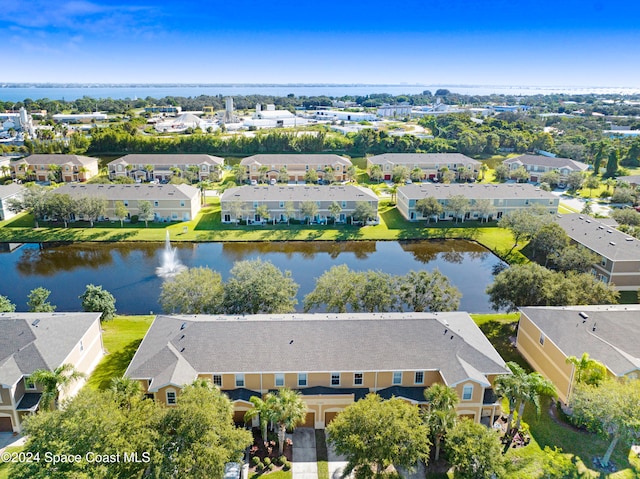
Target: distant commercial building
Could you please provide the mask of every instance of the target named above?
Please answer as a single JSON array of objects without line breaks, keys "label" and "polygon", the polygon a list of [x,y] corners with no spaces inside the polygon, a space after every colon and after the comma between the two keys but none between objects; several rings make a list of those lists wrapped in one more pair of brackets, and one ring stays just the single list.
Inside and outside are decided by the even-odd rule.
[{"label": "distant commercial building", "polygon": [[81,123],[100,121],[104,121],[108,119],[108,115],[104,113],[96,112],[92,113],[72,114],[54,114],[53,117],[54,121],[60,122]]},{"label": "distant commercial building", "polygon": [[427,220],[416,209],[416,202],[422,199],[430,197],[436,198],[443,207],[443,213],[435,220],[454,220],[456,214],[449,206],[450,197],[462,196],[469,200],[469,209],[462,213],[461,219],[481,219],[481,213],[475,208],[479,200],[489,200],[493,209],[490,218],[497,219],[512,211],[530,208],[538,204],[551,214],[557,214],[559,200],[557,196],[528,184],[443,184],[423,183],[403,186],[397,189],[397,209],[409,221]]},{"label": "distant commercial building", "polygon": [[182,112],[182,108],[179,106],[166,105],[164,106],[158,106],[144,107],[144,111],[148,113],[160,113],[179,114]]},{"label": "distant commercial building", "polygon": [[255,112],[251,119],[247,119],[243,122],[245,127],[266,128],[272,128],[291,127],[307,125],[308,121],[307,119],[298,117],[289,111],[284,109],[276,109],[274,104],[268,104],[264,110],[261,105],[257,103]]},{"label": "distant commercial building", "polygon": [[377,108],[377,116],[382,117],[407,117],[411,115],[412,111],[412,106],[408,104],[391,105],[383,105]]},{"label": "distant commercial building", "polygon": [[423,178],[428,179],[439,178],[443,166],[455,173],[460,168],[464,168],[473,172],[473,178],[477,177],[479,171],[482,164],[481,162],[459,153],[387,153],[373,156],[367,159],[367,168],[369,172],[373,165],[378,165],[382,170],[385,181],[391,180],[393,168],[397,166],[402,166],[407,168],[411,171],[415,168],[420,168],[423,173]]},{"label": "distant commercial building", "polygon": [[50,180],[50,172],[59,170],[62,181],[67,182],[85,181],[99,174],[98,158],[79,155],[49,154],[34,154],[12,162],[12,178],[18,178],[22,176],[27,178],[42,182]]},{"label": "distant commercial building", "polygon": [[177,168],[182,171],[197,167],[198,171],[198,177],[199,181],[207,180],[218,181],[225,160],[219,157],[203,154],[130,154],[107,163],[107,168],[111,179],[121,176],[126,176],[143,181],[162,181],[170,179],[174,174],[173,169]]},{"label": "distant commercial building", "polygon": [[336,121],[350,121],[354,122],[367,121],[374,121],[378,119],[376,114],[365,112],[357,112],[338,110],[318,110],[316,111],[310,112],[317,120]]}]

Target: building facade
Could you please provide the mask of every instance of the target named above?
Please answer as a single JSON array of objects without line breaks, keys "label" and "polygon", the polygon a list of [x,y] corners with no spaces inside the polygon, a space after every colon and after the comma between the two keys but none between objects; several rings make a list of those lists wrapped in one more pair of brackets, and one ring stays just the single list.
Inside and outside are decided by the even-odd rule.
[{"label": "building facade", "polygon": [[[127,370],[126,376],[140,381],[145,392],[161,403],[172,406],[183,387],[199,378],[209,379],[229,396],[234,404],[235,420],[242,423],[245,412],[252,407],[249,399],[285,387],[300,391],[307,406],[305,426],[322,429],[345,407],[374,391],[384,398],[398,397],[414,404],[425,404],[424,390],[436,382],[454,387],[461,398],[457,413],[479,421],[483,417],[490,421],[501,412],[491,386],[497,375],[510,373],[504,362],[466,312],[447,313],[295,314],[243,316],[157,316]],[[252,351],[251,355],[238,353],[238,340]]]},{"label": "building facade", "polygon": [[12,162],[12,176],[14,179],[24,177],[28,180],[33,180],[43,182],[52,180],[50,173],[58,175],[62,182],[83,182],[99,174],[98,158],[76,155],[50,154],[34,154]]},{"label": "building facade", "polygon": [[174,221],[188,221],[194,219],[201,207],[200,191],[192,186],[183,184],[177,185],[165,184],[73,184],[71,185],[64,185],[55,190],[56,193],[68,194],[74,198],[78,198],[86,196],[104,198],[107,202],[106,212],[103,219],[116,220],[115,207],[117,201],[122,201],[128,212],[127,218],[139,214],[139,203],[144,200],[151,203],[154,216],[153,220],[165,222]]},{"label": "building facade", "polygon": [[570,173],[575,172],[586,172],[589,167],[587,164],[566,158],[560,158],[538,155],[523,155],[512,158],[503,161],[503,164],[507,165],[512,172],[523,166],[529,175],[529,181],[534,182],[539,182],[544,173],[556,170],[560,173],[560,181],[565,183]]},{"label": "building facade", "polygon": [[218,181],[224,164],[224,158],[203,154],[130,154],[112,161],[107,164],[110,179],[126,176],[141,181],[166,181],[175,175],[176,168],[182,172],[192,169],[194,173],[197,167],[197,177],[199,181],[207,180]]},{"label": "building facade", "polygon": [[7,185],[0,185],[0,221],[2,221],[13,217],[18,213],[15,213],[9,209],[9,202],[13,199],[21,200],[24,189],[23,185],[12,183]]},{"label": "building facade", "polygon": [[[537,205],[543,208],[551,214],[557,214],[559,200],[557,196],[528,184],[443,184],[423,183],[403,186],[397,189],[397,209],[409,221],[427,220],[416,208],[417,201],[430,197],[436,198],[443,208],[442,214],[434,220],[448,220],[455,219],[457,213],[450,208],[450,198],[463,195],[468,201],[468,206],[458,219],[498,219],[509,212],[533,207]],[[491,206],[491,212],[483,218],[483,212],[478,208],[480,200],[488,200]]]},{"label": "building facade", "polygon": [[[286,222],[290,220],[310,220],[317,223],[326,223],[328,218],[335,218],[336,223],[346,223],[360,202],[367,202],[377,213],[378,207],[378,198],[374,192],[368,188],[356,186],[323,186],[291,185],[287,186],[273,185],[263,186],[246,186],[227,189],[221,196],[222,223],[232,223],[242,219],[249,223],[280,222]],[[305,202],[316,202],[317,212],[312,218],[305,217],[302,208]],[[265,205],[269,213],[269,218],[261,218],[257,209]],[[339,204],[340,211],[334,214],[331,210],[333,203]],[[241,210],[241,218],[236,214]]]},{"label": "building facade", "polygon": [[[64,364],[71,364],[78,371],[88,375],[93,371],[104,354],[100,324],[100,313],[0,313],[0,335],[3,339],[0,343],[0,432],[21,432],[23,417],[39,410],[42,390],[40,385],[30,380],[30,374],[39,369],[54,370]],[[60,400],[75,395],[84,384],[84,380],[76,380],[68,390],[62,392]]]},{"label": "building facade", "polygon": [[268,180],[277,179],[281,169],[285,167],[289,175],[289,181],[296,183],[305,181],[305,176],[309,170],[315,170],[321,180],[324,176],[326,167],[333,169],[334,175],[336,181],[345,181],[347,170],[353,164],[350,160],[341,156],[330,154],[260,154],[248,157],[241,160],[240,165],[246,169],[246,174],[248,179],[258,181],[263,173]]},{"label": "building facade", "polygon": [[640,240],[618,230],[603,221],[581,214],[557,215],[555,220],[565,231],[574,243],[579,244],[591,251],[600,259],[592,265],[592,274],[605,283],[612,284],[618,291],[637,291],[640,287]]},{"label": "building facade", "polygon": [[576,367],[565,360],[570,356],[579,358],[586,352],[591,358],[604,364],[610,377],[626,377],[637,379],[640,372],[640,344],[637,340],[640,334],[640,305],[619,305],[574,306],[558,307],[530,307],[520,308],[521,315],[518,330],[516,345],[519,351],[535,370],[554,383],[560,399],[567,404],[575,383]]},{"label": "building facade", "polygon": [[423,179],[433,179],[440,178],[442,169],[445,167],[456,174],[461,167],[472,172],[472,177],[476,179],[482,163],[459,153],[386,153],[384,154],[372,156],[367,159],[367,169],[370,173],[372,165],[378,165],[382,169],[383,175],[385,181],[391,180],[393,168],[397,166],[402,166],[408,168],[411,172],[415,167],[421,169],[423,173]]}]

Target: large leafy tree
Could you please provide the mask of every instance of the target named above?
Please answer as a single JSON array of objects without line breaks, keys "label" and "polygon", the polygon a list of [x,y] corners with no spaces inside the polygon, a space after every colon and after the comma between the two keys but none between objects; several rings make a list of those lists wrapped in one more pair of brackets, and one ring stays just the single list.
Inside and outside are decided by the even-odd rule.
[{"label": "large leafy tree", "polygon": [[38,287],[30,291],[28,298],[27,305],[30,312],[52,312],[56,310],[56,306],[47,301],[52,291],[42,287]]},{"label": "large leafy tree", "polygon": [[84,311],[93,312],[102,312],[101,320],[106,321],[112,319],[116,312],[116,298],[108,291],[103,289],[102,286],[96,286],[92,284],[87,284],[85,291],[80,297]]},{"label": "large leafy tree", "polygon": [[165,281],[162,285],[159,301],[165,312],[187,314],[212,314],[222,312],[222,306],[224,291],[220,274],[206,267],[187,268],[172,278]]},{"label": "large leafy tree", "polygon": [[640,380],[623,380],[611,379],[604,382],[599,386],[580,384],[575,389],[570,401],[574,422],[610,440],[609,446],[600,461],[603,466],[608,466],[612,454],[619,441],[627,444],[632,440],[640,435],[640,417],[638,413],[640,409]]},{"label": "large leafy tree", "polygon": [[148,227],[148,221],[154,218],[154,213],[153,208],[151,202],[146,200],[138,201],[138,217],[145,222],[145,227]]},{"label": "large leafy tree", "polygon": [[318,214],[318,204],[314,201],[305,201],[300,204],[300,213],[303,218],[308,219],[309,223],[311,222],[314,217]]},{"label": "large leafy tree", "polygon": [[125,206],[123,201],[116,201],[115,204],[115,210],[114,212],[116,217],[120,221],[121,225],[122,228],[123,225],[123,221],[127,216],[129,213],[129,211],[126,206]]},{"label": "large leafy tree", "polygon": [[562,227],[558,224],[554,222],[554,223],[545,224],[538,230],[532,238],[530,243],[534,256],[539,253],[542,254],[546,266],[550,258],[556,255],[558,255],[569,245],[570,239]]},{"label": "large leafy tree", "polygon": [[415,208],[427,221],[429,224],[431,217],[439,217],[443,210],[442,206],[439,202],[435,197],[428,197],[416,201]]},{"label": "large leafy tree", "polygon": [[72,383],[84,376],[84,374],[76,370],[73,365],[66,363],[51,371],[46,369],[39,369],[34,371],[30,377],[32,381],[42,388],[41,405],[41,409],[48,410],[57,406],[57,402],[60,394],[70,387]]},{"label": "large leafy tree", "polygon": [[231,276],[224,286],[224,294],[223,305],[226,313],[233,314],[282,313],[293,312],[296,303],[296,294],[299,288],[298,284],[294,282],[289,271],[283,272],[270,262],[259,259],[236,262],[230,272]]},{"label": "large leafy tree", "polygon": [[434,384],[424,391],[424,396],[429,405],[428,409],[424,414],[425,421],[429,427],[435,450],[434,458],[437,462],[439,458],[441,443],[446,434],[455,424],[457,420],[456,406],[459,401],[458,395],[454,388],[441,384]]},{"label": "large leafy tree", "polygon": [[421,421],[418,408],[398,398],[383,401],[377,394],[369,394],[366,398],[349,405],[327,426],[328,439],[334,446],[336,451],[347,458],[348,464],[344,472],[348,474],[355,470],[358,477],[373,477],[374,473],[378,474],[391,464],[398,466],[411,467],[419,461],[427,462],[430,449],[428,426]]},{"label": "large leafy tree", "polygon": [[8,200],[8,208],[13,212],[17,213],[27,209],[33,214],[34,220],[34,225],[37,229],[39,226],[39,221],[43,220],[45,216],[49,213],[49,199],[48,190],[45,188],[34,184],[27,187],[23,192],[22,199],[14,198]]},{"label": "large leafy tree", "polygon": [[356,202],[356,205],[352,214],[352,219],[357,222],[365,223],[376,218],[377,216],[377,209],[368,202],[364,201]]},{"label": "large leafy tree", "polygon": [[552,222],[553,218],[543,210],[535,208],[525,209],[516,210],[505,215],[498,222],[499,227],[508,229],[512,234],[514,238],[514,243],[512,250],[519,244],[521,240],[527,241],[531,239],[544,225]]},{"label": "large leafy tree", "polygon": [[176,406],[168,409],[159,427],[160,434],[159,451],[162,459],[157,471],[158,477],[184,477],[205,479],[223,476],[225,463],[240,459],[245,448],[250,444],[252,439],[249,431],[236,428],[233,422],[233,405],[227,396],[209,382],[197,381],[183,389],[176,402]]},{"label": "large leafy tree", "polygon": [[456,195],[454,196],[450,196],[447,200],[447,208],[451,210],[454,214],[456,224],[460,218],[464,221],[464,217],[469,210],[470,204],[468,199],[463,195]]},{"label": "large leafy tree", "polygon": [[411,271],[407,274],[399,279],[399,288],[401,300],[413,311],[421,312],[424,311],[454,311],[458,309],[461,294],[459,290],[449,282],[448,278],[438,271],[436,268],[433,272],[425,271]]},{"label": "large leafy tree", "polygon": [[503,476],[505,462],[504,458],[500,453],[501,445],[499,437],[495,431],[465,418],[457,422],[449,431],[446,437],[446,445],[450,463],[454,465],[456,477],[463,479],[492,479]]},{"label": "large leafy tree", "polygon": [[351,270],[346,264],[333,266],[316,279],[316,284],[314,290],[305,296],[303,302],[304,310],[308,312],[312,309],[324,306],[327,311],[332,312],[345,313],[349,306],[352,308],[359,303],[359,281],[358,272]]},{"label": "large leafy tree", "polygon": [[0,312],[14,312],[16,308],[15,304],[12,303],[8,297],[1,295],[0,296]]},{"label": "large leafy tree", "polygon": [[274,393],[269,393],[265,400],[268,406],[269,412],[269,418],[275,422],[278,428],[278,437],[279,455],[283,453],[284,444],[286,431],[294,428],[298,425],[304,422],[307,412],[307,407],[300,393],[287,388],[283,388]]},{"label": "large leafy tree", "polygon": [[89,221],[92,228],[95,221],[106,213],[107,199],[100,197],[88,196],[78,197],[76,201],[78,214],[86,217]]}]

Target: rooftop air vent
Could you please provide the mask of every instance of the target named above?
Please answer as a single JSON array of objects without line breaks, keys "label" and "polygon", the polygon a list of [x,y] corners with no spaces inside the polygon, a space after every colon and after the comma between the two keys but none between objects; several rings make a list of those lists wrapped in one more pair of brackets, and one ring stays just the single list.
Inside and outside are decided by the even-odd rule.
[{"label": "rooftop air vent", "polygon": [[583,323],[588,319],[588,315],[584,312],[579,312],[579,315],[582,319],[583,317]]},{"label": "rooftop air vent", "polygon": [[611,241],[608,243],[613,246],[617,245],[616,244],[615,242]]},{"label": "rooftop air vent", "polygon": [[181,325],[180,329],[183,330],[185,329],[187,324],[185,323],[187,322],[183,322]]},{"label": "rooftop air vent", "polygon": [[32,322],[32,326],[37,327],[40,321],[40,319],[37,319]]}]

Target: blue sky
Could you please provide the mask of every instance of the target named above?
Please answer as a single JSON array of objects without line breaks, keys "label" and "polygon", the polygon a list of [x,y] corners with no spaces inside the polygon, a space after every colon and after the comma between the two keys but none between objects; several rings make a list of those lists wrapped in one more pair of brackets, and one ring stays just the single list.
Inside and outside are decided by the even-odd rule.
[{"label": "blue sky", "polygon": [[284,83],[457,84],[563,86],[640,86],[640,0],[617,1],[479,0],[311,1],[274,0],[270,1],[138,0],[120,4],[119,0],[0,0],[0,36],[3,40],[0,82],[71,82]]}]

